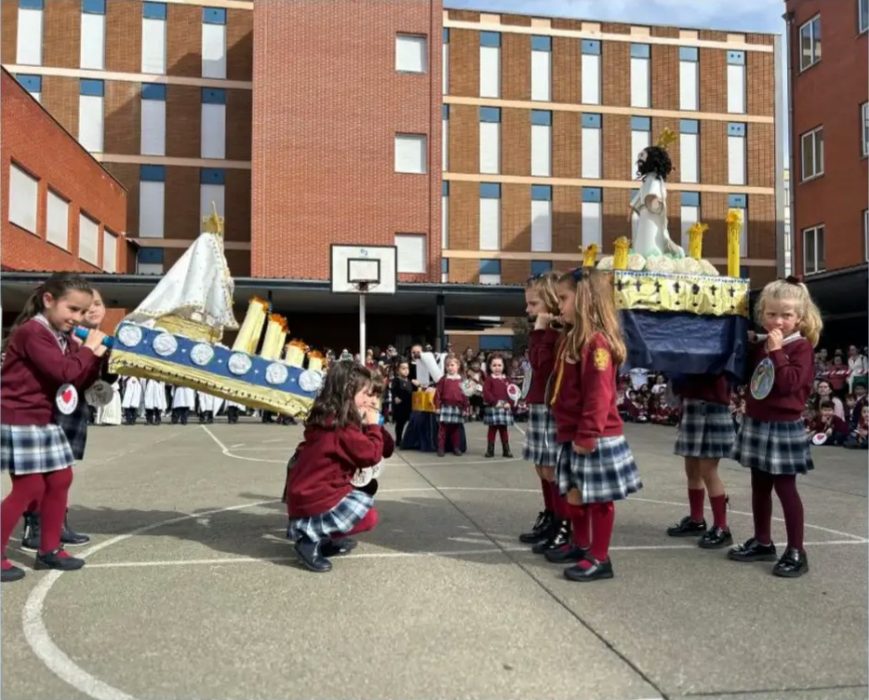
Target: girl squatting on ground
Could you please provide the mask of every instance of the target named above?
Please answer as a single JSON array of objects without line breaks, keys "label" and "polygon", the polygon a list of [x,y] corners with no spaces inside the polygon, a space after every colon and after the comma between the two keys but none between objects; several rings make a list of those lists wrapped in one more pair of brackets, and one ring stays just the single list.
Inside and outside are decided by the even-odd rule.
[{"label": "girl squatting on ground", "polygon": [[773,568],[773,575],[797,578],[808,571],[808,561],[803,547],[804,519],[803,505],[796,487],[796,475],[805,473],[814,468],[801,414],[812,388],[814,369],[813,348],[817,345],[822,327],[820,315],[805,286],[793,278],[771,282],[764,287],[756,306],[756,319],[768,334],[756,338],[749,349],[748,366],[750,377],[745,416],[734,447],[733,458],[751,471],[754,536],[728,552],[729,558],[739,562],[772,561],[776,560],[776,548],[771,539],[772,491],[776,491],[783,510],[788,541],[786,550]]},{"label": "girl squatting on ground", "polygon": [[483,384],[484,418],[484,423],[489,426],[487,437],[487,450],[484,457],[490,458],[494,456],[496,434],[500,435],[502,447],[502,455],[507,458],[513,458],[509,443],[509,433],[508,428],[513,425],[513,401],[509,398],[508,387],[508,379],[504,373],[505,368],[504,359],[500,355],[494,354],[489,359],[486,379]]},{"label": "girl squatting on ground", "polygon": [[296,540],[295,549],[301,562],[313,572],[327,572],[333,567],[328,557],[347,553],[357,545],[349,536],[374,529],[380,517],[373,503],[373,494],[353,487],[351,480],[358,470],[378,464],[383,458],[391,455],[394,448],[392,437],[380,426],[379,391],[371,371],[350,361],[342,361],[335,364],[328,372],[321,392],[315,401],[305,425],[304,440],[298,448],[289,473],[286,492],[289,520],[288,535]]},{"label": "girl squatting on ground", "polygon": [[456,456],[460,456],[462,452],[462,442],[464,417],[470,410],[469,400],[462,390],[461,362],[455,355],[451,355],[446,358],[445,364],[446,374],[436,383],[435,404],[438,410],[437,415],[438,428],[437,445],[437,453],[439,457],[443,457],[448,446]]},{"label": "girl squatting on ground", "polygon": [[85,560],[70,557],[61,546],[60,540],[72,477],[73,452],[66,434],[54,421],[55,409],[69,415],[84,401],[83,391],[99,377],[102,357],[107,350],[102,344],[104,334],[94,328],[80,347],[69,335],[82,321],[93,299],[89,283],[77,276],[63,273],[53,275],[33,293],[16,322],[10,335],[0,376],[3,389],[0,399],[0,469],[10,473],[13,487],[0,506],[0,549],[2,553],[2,582],[23,578],[24,572],[6,559],[6,550],[14,527],[30,503],[39,503],[41,526],[35,568],[69,570],[81,569]]},{"label": "girl squatting on ground", "polygon": [[614,524],[614,501],[623,499],[642,488],[636,464],[623,432],[623,424],[617,409],[616,372],[627,355],[615,305],[611,279],[607,273],[590,270],[576,269],[560,278],[557,288],[561,315],[567,327],[556,361],[553,380],[552,403],[560,448],[556,471],[559,492],[566,497],[575,533],[591,526],[590,546],[587,552],[578,545],[570,553],[570,560],[577,560],[578,564],[564,570],[564,576],[570,580],[584,582],[613,577],[613,568],[609,556],[609,547]]}]

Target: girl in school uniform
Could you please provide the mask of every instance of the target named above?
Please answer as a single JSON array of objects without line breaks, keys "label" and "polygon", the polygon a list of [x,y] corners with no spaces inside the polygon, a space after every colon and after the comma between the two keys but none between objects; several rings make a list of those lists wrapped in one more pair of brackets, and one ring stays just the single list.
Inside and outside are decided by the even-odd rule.
[{"label": "girl in school uniform", "polygon": [[405,427],[409,421],[412,410],[412,396],[414,388],[410,378],[410,363],[405,359],[401,359],[397,366],[396,374],[391,383],[392,413],[395,424],[395,442],[400,447]]},{"label": "girl in school uniform", "polygon": [[496,435],[500,435],[503,458],[513,458],[509,443],[509,433],[508,428],[513,425],[513,412],[514,402],[510,399],[508,391],[508,379],[504,373],[505,365],[503,357],[498,354],[494,354],[489,357],[487,375],[483,385],[483,401],[485,406],[484,421],[488,428],[486,458],[494,457]]},{"label": "girl in school uniform", "polygon": [[0,396],[0,470],[10,472],[13,487],[0,506],[0,546],[2,582],[22,579],[25,572],[6,559],[6,549],[16,523],[31,503],[39,503],[41,526],[35,569],[75,570],[83,567],[84,560],[70,557],[62,547],[60,540],[72,477],[73,454],[64,431],[54,421],[55,410],[71,415],[83,399],[83,391],[98,378],[105,349],[102,343],[105,334],[93,328],[81,346],[71,340],[70,333],[81,323],[92,300],[91,288],[82,277],[57,272],[35,290],[15,324],[9,338],[0,375],[3,390]]},{"label": "girl in school uniform", "polygon": [[576,565],[564,570],[564,574],[569,580],[583,582],[613,578],[613,569],[609,556],[609,546],[614,524],[614,502],[625,498],[642,487],[637,467],[623,432],[623,424],[617,409],[617,369],[625,360],[626,350],[614,301],[611,277],[607,273],[579,268],[562,276],[557,287],[560,310],[567,328],[557,356],[552,383],[552,403],[560,448],[556,471],[559,492],[566,496],[575,534],[591,527],[590,545],[587,551],[574,540],[574,549],[560,561],[579,561]]},{"label": "girl in school uniform", "polygon": [[[673,389],[682,399],[682,413],[674,452],[683,457],[688,490],[689,514],[666,530],[670,537],[688,537],[699,536],[698,546],[709,549],[723,547],[733,543],[726,519],[727,498],[724,485],[718,473],[719,460],[731,454],[735,437],[735,431],[730,409],[731,385],[724,374],[714,375],[687,375],[674,380]],[[704,498],[708,494],[713,517],[712,527],[708,529],[704,517]]]},{"label": "girl in school uniform", "polygon": [[771,538],[772,493],[775,489],[783,510],[787,535],[787,548],[772,570],[774,575],[785,577],[799,577],[810,569],[803,545],[804,521],[803,505],[796,487],[796,476],[814,468],[801,414],[812,388],[814,369],[814,348],[817,344],[823,324],[818,310],[805,286],[793,277],[784,280],[776,280],[765,286],[757,303],[756,318],[768,335],[758,337],[750,346],[748,368],[751,376],[743,421],[735,443],[733,458],[751,471],[754,535],[743,544],[730,550],[728,557],[739,562],[776,561],[776,548]]},{"label": "girl in school uniform", "polygon": [[443,458],[448,444],[453,453],[459,457],[462,453],[462,435],[464,419],[470,408],[469,400],[462,389],[461,362],[457,356],[451,355],[445,359],[446,374],[436,383],[435,404],[438,410],[437,415],[438,429],[437,455]]}]

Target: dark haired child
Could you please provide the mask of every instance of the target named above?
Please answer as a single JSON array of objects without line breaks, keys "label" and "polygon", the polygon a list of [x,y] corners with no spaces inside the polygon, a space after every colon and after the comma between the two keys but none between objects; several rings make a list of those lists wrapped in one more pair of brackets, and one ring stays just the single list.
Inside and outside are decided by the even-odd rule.
[{"label": "dark haired child", "polygon": [[484,456],[488,458],[494,457],[496,435],[500,435],[503,458],[513,458],[509,443],[509,433],[508,428],[513,425],[513,410],[514,402],[510,399],[508,391],[508,380],[504,373],[505,365],[503,357],[494,353],[489,359],[487,376],[483,384],[483,401],[485,405],[484,420],[485,424],[489,426],[487,437],[487,450]]}]

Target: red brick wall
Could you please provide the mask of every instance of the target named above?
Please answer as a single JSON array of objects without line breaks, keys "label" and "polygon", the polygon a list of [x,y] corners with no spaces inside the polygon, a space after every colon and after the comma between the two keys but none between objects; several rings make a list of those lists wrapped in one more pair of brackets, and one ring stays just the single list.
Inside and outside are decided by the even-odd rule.
[{"label": "red brick wall", "polygon": [[[118,236],[118,258],[115,265],[120,272],[127,269],[125,233],[126,229],[126,191],[4,70],[0,79],[2,98],[2,130],[0,134],[0,190],[4,193],[0,209],[2,224],[2,264],[5,269],[26,270],[65,270],[94,271],[102,269],[78,259],[78,224],[80,209],[100,222],[99,259],[102,265],[102,229],[107,227]],[[37,230],[35,235],[8,222],[8,193],[10,166],[13,162],[39,180]],[[49,187],[70,201],[69,252],[46,242],[46,200]]]},{"label": "red brick wall", "polygon": [[[329,243],[393,245],[395,233],[426,233],[428,246],[428,274],[416,278],[440,280],[440,221],[441,1],[377,0],[361,3],[325,3],[301,0],[291,3],[257,3],[254,8],[254,64],[253,141],[252,272],[254,276],[329,278]],[[397,132],[428,135],[428,173],[423,175],[394,173],[394,137]],[[394,41],[396,32],[428,35],[429,66],[426,74],[398,74],[394,67]]]}]

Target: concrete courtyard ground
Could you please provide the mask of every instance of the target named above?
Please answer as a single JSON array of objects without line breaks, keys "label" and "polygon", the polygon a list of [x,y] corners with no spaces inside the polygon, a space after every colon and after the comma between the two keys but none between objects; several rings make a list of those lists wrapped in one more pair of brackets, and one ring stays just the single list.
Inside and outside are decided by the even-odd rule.
[{"label": "concrete courtyard ground", "polygon": [[[28,571],[26,580],[2,587],[2,697],[6,700],[46,698],[382,699],[477,698],[634,700],[639,698],[864,699],[867,693],[867,454],[831,448],[816,451],[817,471],[799,482],[806,509],[810,574],[795,581],[770,576],[771,564],[744,565],[727,561],[723,551],[701,551],[690,541],[667,539],[664,528],[685,514],[685,489],[679,461],[672,454],[674,429],[649,426],[627,427],[646,487],[636,497],[618,505],[612,555],[616,579],[585,585],[565,581],[560,568],[530,553],[515,537],[532,522],[540,500],[531,468],[523,460],[483,459],[484,433],[479,423],[467,427],[471,453],[459,459],[404,451],[390,460],[377,498],[382,524],[349,556],[335,559],[332,573],[317,576],[299,567],[284,536],[285,514],[278,500],[286,460],[301,433],[299,427],[218,424],[210,426],[117,427],[92,429],[87,461],[77,467],[70,516],[75,527],[92,535],[84,571],[64,574]],[[730,522],[737,541],[751,536],[749,474],[728,461],[721,466],[731,497]],[[34,560],[12,543],[10,558],[29,567]],[[775,521],[774,537],[781,546],[785,540],[782,521]],[[522,445],[521,425],[513,431],[514,452]]]}]

